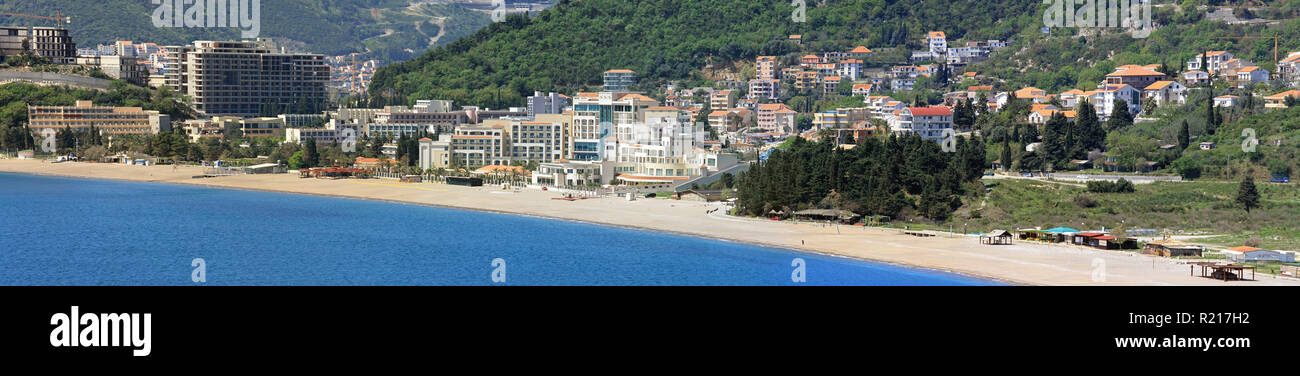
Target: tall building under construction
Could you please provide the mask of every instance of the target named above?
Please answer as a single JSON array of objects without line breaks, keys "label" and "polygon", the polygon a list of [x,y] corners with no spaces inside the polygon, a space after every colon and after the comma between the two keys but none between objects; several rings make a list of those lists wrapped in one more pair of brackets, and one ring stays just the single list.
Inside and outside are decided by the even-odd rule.
[{"label": "tall building under construction", "polygon": [[330,80],[330,70],[323,55],[280,53],[261,47],[255,42],[225,41],[197,41],[191,45],[167,47],[167,57],[165,61],[165,84],[192,99],[196,110],[206,115],[256,116],[265,105],[291,106],[307,103],[323,104],[327,99],[327,86]]}]

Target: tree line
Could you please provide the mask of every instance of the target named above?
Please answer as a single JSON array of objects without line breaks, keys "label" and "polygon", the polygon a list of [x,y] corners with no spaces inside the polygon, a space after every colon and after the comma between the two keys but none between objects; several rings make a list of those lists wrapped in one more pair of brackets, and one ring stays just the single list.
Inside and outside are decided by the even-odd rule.
[{"label": "tree line", "polygon": [[740,215],[763,216],[788,216],[799,209],[816,208],[847,210],[862,215],[888,216],[892,218],[916,217],[939,221],[949,218],[953,212],[963,205],[963,197],[978,197],[984,193],[979,181],[985,169],[984,147],[978,139],[957,138],[955,152],[944,152],[938,143],[914,135],[900,136],[892,135],[886,138],[869,138],[861,140],[850,150],[836,147],[832,141],[811,141],[795,138],[781,148],[773,150],[766,160],[754,164],[749,170],[738,175],[737,208]]}]

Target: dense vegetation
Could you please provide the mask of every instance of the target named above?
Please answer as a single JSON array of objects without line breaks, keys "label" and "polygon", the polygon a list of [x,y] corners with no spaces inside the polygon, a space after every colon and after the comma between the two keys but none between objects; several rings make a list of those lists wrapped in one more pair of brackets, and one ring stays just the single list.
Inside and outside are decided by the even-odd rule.
[{"label": "dense vegetation", "polygon": [[[437,44],[444,44],[477,30],[491,21],[488,16],[456,4],[428,4],[410,8],[411,0],[261,0],[261,37],[285,38],[305,44],[307,51],[332,55],[363,52],[369,56],[388,61],[407,59],[430,47],[430,38],[438,36],[440,28],[435,23],[437,19],[445,18],[446,33]],[[113,43],[118,40],[159,43],[165,45],[184,44],[196,40],[227,40],[242,39],[235,28],[155,28],[151,16],[156,6],[149,1],[133,0],[44,0],[38,1],[16,0],[0,0],[0,11],[49,16],[54,16],[58,12],[73,19],[70,27],[74,40],[82,47]],[[38,20],[0,16],[0,25],[40,25]]]},{"label": "dense vegetation", "polygon": [[[671,0],[590,0],[562,1],[533,19],[515,15],[447,46],[430,51],[416,59],[381,69],[371,86],[380,92],[390,89],[399,96],[413,99],[450,99],[464,104],[494,107],[518,106],[533,90],[570,92],[598,85],[607,69],[631,69],[639,73],[642,88],[652,87],[670,80],[698,79],[700,67],[768,54],[790,59],[805,51],[846,51],[860,44],[873,48],[905,46],[920,49],[927,31],[944,30],[950,38],[1004,39],[1042,22],[1038,0],[976,1],[914,1],[854,0],[807,2],[806,22],[792,22],[793,8],[788,1],[707,0],[686,2]],[[791,34],[803,34],[803,45],[796,45],[785,40]]]},{"label": "dense vegetation", "polygon": [[937,142],[923,140],[919,136],[891,137],[886,139],[874,138],[861,140],[850,150],[835,148],[832,142],[811,142],[795,137],[783,148],[774,150],[765,161],[755,165],[738,177],[737,208],[739,214],[763,216],[769,215],[788,216],[794,211],[810,208],[847,210],[864,215],[887,216],[893,218],[924,218],[941,221],[949,218],[953,211],[963,206],[963,197],[976,198],[984,194],[979,182],[985,169],[983,146],[977,141],[968,142],[959,137],[954,153],[944,153]]}]

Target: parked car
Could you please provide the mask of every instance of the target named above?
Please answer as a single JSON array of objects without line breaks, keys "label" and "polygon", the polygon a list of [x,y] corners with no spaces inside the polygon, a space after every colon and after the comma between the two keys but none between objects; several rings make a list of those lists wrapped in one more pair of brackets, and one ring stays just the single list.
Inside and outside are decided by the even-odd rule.
[{"label": "parked car", "polygon": [[1288,176],[1279,174],[1274,174],[1270,180],[1270,182],[1277,183],[1289,183],[1290,181]]}]

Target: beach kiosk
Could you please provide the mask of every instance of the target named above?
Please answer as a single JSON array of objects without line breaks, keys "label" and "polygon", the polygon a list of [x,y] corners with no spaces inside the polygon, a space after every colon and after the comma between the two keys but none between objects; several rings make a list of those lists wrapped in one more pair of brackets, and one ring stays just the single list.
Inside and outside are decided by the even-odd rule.
[{"label": "beach kiosk", "polygon": [[989,233],[980,236],[980,240],[981,244],[990,245],[1012,244],[1014,236],[1009,232],[1004,230],[996,229]]}]

